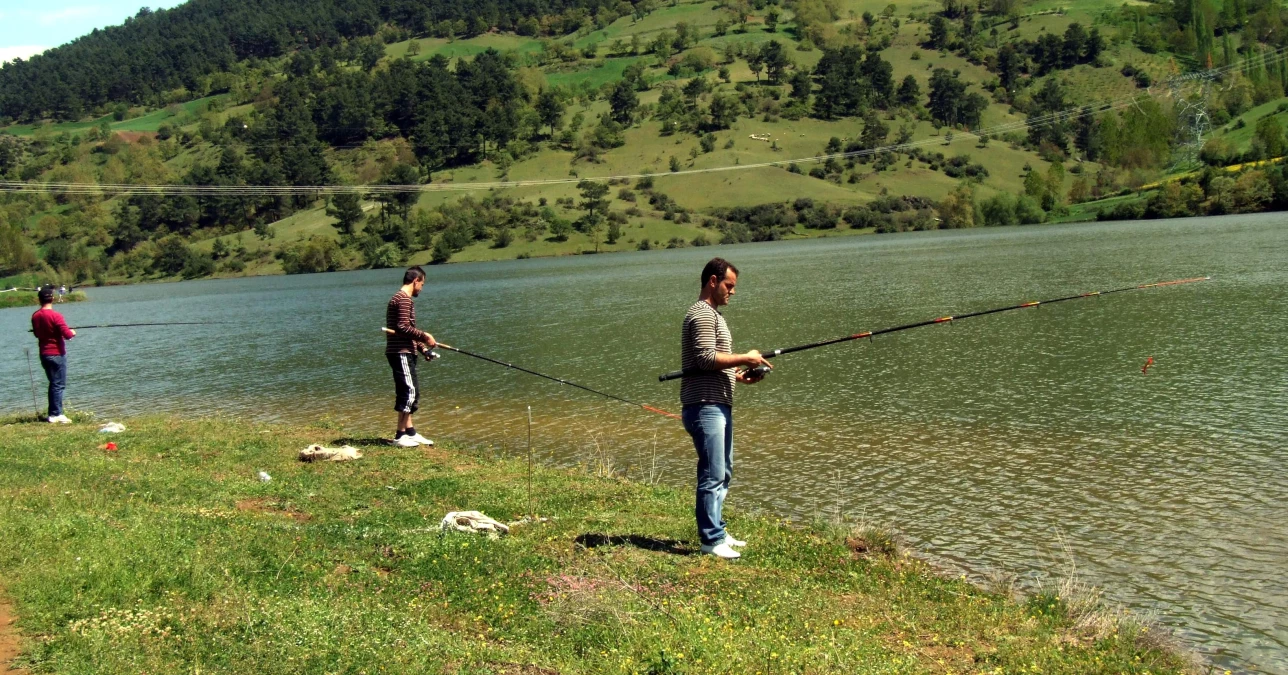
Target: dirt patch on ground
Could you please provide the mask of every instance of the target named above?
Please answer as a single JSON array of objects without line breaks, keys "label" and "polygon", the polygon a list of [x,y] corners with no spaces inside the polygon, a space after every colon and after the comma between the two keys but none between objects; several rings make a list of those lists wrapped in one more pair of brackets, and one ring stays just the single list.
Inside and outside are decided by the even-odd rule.
[{"label": "dirt patch on ground", "polygon": [[115,134],[121,137],[121,139],[129,143],[137,143],[144,137],[154,140],[156,136],[155,132],[120,131],[119,131],[116,131]]},{"label": "dirt patch on ground", "polygon": [[19,637],[15,626],[16,618],[12,605],[0,596],[0,675],[18,675],[27,672],[11,668],[9,664],[19,654]]},{"label": "dirt patch on ground", "polygon": [[238,511],[269,514],[289,517],[298,522],[305,522],[311,519],[311,515],[289,506],[284,508],[266,498],[255,498],[236,501],[235,506]]}]

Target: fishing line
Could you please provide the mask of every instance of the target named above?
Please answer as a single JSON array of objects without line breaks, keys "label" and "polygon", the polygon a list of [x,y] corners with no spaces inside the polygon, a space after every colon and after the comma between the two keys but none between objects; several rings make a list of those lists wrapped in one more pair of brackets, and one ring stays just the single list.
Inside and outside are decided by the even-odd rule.
[{"label": "fishing line", "polygon": [[[663,415],[675,419],[680,419],[679,415],[658,408],[594,389],[571,381],[545,374],[507,362],[438,342],[435,346],[457,353],[556,382],[562,385],[568,385],[596,395],[644,409],[649,412]],[[391,329],[382,326],[382,332],[392,334],[396,332]]]},{"label": "fishing line", "polygon": [[[117,328],[163,326],[186,325],[208,325],[229,323],[230,322],[215,321],[213,322],[166,322],[144,323],[114,324],[106,324],[79,326],[74,326],[68,327],[74,330],[80,330],[106,328]],[[31,328],[27,332],[33,332]]]},{"label": "fishing line", "polygon": [[[918,322],[872,331],[866,331],[845,336],[792,347],[763,351],[762,356],[767,359],[795,352],[803,351],[840,343],[908,330],[920,327],[963,320],[964,319],[1047,305],[1083,298],[1101,296],[1130,291],[1177,285],[1210,280],[1210,276],[1191,278],[1145,284],[1101,291],[1095,291],[1046,300],[1025,302],[1020,304],[978,311],[965,314],[944,316]],[[671,371],[658,376],[660,382],[705,373],[720,372],[695,369]],[[768,372],[767,368],[761,366],[747,371],[753,376],[762,376]]]}]

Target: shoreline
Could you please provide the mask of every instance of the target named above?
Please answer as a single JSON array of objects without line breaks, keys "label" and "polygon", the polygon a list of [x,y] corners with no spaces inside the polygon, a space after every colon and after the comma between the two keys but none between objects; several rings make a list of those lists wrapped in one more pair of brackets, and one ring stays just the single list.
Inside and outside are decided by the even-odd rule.
[{"label": "shoreline", "polygon": [[[373,269],[402,269],[413,265],[430,266],[463,265],[524,260],[642,252],[634,248],[624,248],[615,250],[563,252],[460,260],[455,258],[444,263],[434,264],[430,262],[432,252],[428,250],[415,251],[399,266],[380,268],[357,267],[330,271],[337,272],[363,271]],[[107,278],[101,284],[84,286],[84,288],[95,288],[210,280],[238,279],[283,276],[301,276],[309,274],[324,274],[329,272],[314,272],[287,274],[273,263],[259,268],[273,271],[236,274],[218,273],[188,280],[179,275],[133,279]],[[1266,211],[1249,214],[1227,214],[1220,216],[1194,216],[1165,219],[1149,219],[1132,221],[1084,219],[1077,218],[1054,220],[1036,224],[965,228],[950,230],[928,230],[924,232],[994,231],[1019,229],[1024,230],[1048,226],[1093,225],[1161,220],[1191,221],[1202,219],[1271,216],[1284,212]],[[834,230],[815,230],[819,234],[797,233],[782,239],[758,242],[741,242],[738,244],[761,244],[870,236],[879,234],[869,228],[861,230],[839,228]],[[483,252],[494,250],[484,244],[475,244]],[[713,248],[727,244],[713,243],[701,248]],[[222,235],[211,239],[231,238],[236,235]],[[659,247],[649,250],[658,251],[672,249]],[[1078,206],[1100,203],[1088,202]],[[1114,197],[1102,201],[1121,199]],[[690,245],[681,248],[695,248]],[[8,307],[0,303],[0,308]],[[903,232],[894,234],[910,234]]]},{"label": "shoreline", "polygon": [[[100,672],[175,671],[209,661],[232,671],[305,672],[385,666],[396,673],[453,670],[541,672],[752,672],[762,669],[828,672],[1017,671],[1037,665],[1044,672],[1197,672],[1196,657],[1165,636],[1098,604],[1095,591],[1070,582],[1024,599],[982,589],[900,550],[893,532],[869,525],[815,523],[803,526],[731,509],[732,527],[750,543],[742,560],[728,562],[697,554],[689,493],[576,471],[536,467],[528,494],[527,464],[521,459],[494,459],[460,445],[404,450],[337,426],[292,426],[219,418],[142,417],[123,420],[128,431],[108,436],[86,416],[70,427],[27,423],[13,417],[0,424],[0,485],[9,505],[0,509],[0,534],[24,544],[0,560],[0,573],[24,634],[40,643],[38,662],[27,642],[17,665],[57,671],[89,667]],[[475,510],[515,523],[531,512],[544,519],[518,525],[502,539],[439,532],[438,521],[448,510]],[[355,446],[366,456],[355,462],[301,464],[295,453],[313,443]]]},{"label": "shoreline", "polygon": [[[0,309],[19,307],[40,307],[36,292],[18,290],[9,292],[0,293]],[[55,302],[55,308],[60,304],[72,302],[82,302],[89,299],[83,291],[72,291],[64,296],[61,301]]]}]

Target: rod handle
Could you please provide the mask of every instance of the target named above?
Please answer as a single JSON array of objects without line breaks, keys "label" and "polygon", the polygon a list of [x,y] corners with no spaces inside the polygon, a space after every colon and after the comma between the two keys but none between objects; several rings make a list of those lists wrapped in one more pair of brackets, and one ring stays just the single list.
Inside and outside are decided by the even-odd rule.
[{"label": "rod handle", "polygon": [[[683,369],[662,374],[658,376],[659,382],[663,382],[684,377],[687,373]],[[764,377],[769,371],[769,369],[761,366],[746,371],[754,377]],[[762,352],[762,357],[766,359],[771,359],[784,353],[782,349],[769,350],[771,351]]]},{"label": "rod handle", "polygon": [[[455,348],[451,346],[441,342],[437,342],[435,347],[441,347],[449,350],[456,351],[460,351]],[[382,332],[389,334],[393,334],[397,331],[385,327],[381,327]]]}]

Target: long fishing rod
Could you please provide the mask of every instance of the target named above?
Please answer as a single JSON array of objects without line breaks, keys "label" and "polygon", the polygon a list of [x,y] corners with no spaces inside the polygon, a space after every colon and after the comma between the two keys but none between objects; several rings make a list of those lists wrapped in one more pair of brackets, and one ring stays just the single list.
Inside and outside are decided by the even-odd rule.
[{"label": "long fishing rod", "polygon": [[[580,389],[593,394],[641,408],[649,412],[663,415],[675,419],[681,419],[678,415],[661,409],[600,391],[574,382],[548,375],[510,363],[448,345],[439,341],[435,346],[454,352],[535,376]],[[382,327],[383,332],[393,334],[393,330],[386,327]]]},{"label": "long fishing rod", "polygon": [[[764,358],[769,359],[786,354],[813,349],[839,343],[862,339],[916,328],[1016,310],[1053,304],[1082,298],[1102,296],[1116,293],[1211,280],[1210,276],[1199,277],[1132,286],[1102,291],[1089,292],[1041,301],[1032,301],[1010,306],[996,308],[958,315],[944,316],[932,319],[873,331],[866,331],[845,336],[797,346],[765,351],[761,353]],[[659,375],[659,381],[666,381],[710,371],[691,369],[673,371]],[[769,370],[762,366],[748,372],[762,376]]]},{"label": "long fishing rod", "polygon": [[[165,322],[143,323],[113,324],[106,324],[79,326],[71,326],[70,328],[74,330],[80,330],[106,328],[118,328],[139,327],[162,326],[187,325],[207,325],[229,323],[217,321],[215,322]],[[31,328],[26,332],[33,332]]]}]

